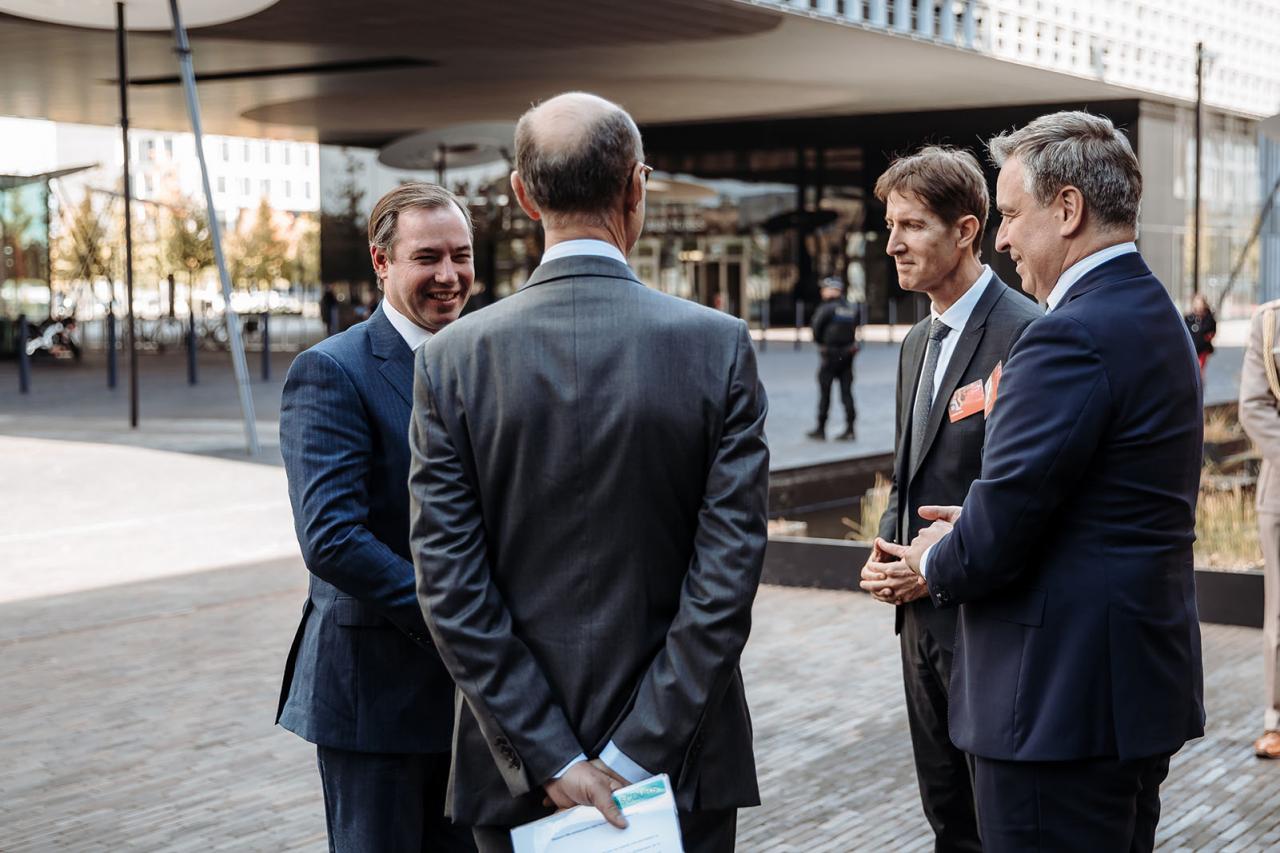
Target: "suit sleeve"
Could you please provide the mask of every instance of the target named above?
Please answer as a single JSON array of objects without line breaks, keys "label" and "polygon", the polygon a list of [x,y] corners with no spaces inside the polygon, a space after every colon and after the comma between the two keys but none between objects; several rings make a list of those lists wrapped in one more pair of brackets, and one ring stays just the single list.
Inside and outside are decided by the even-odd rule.
[{"label": "suit sleeve", "polygon": [[443,406],[446,392],[434,386],[423,361],[430,344],[419,353],[415,375],[413,415],[410,430],[411,545],[416,569],[418,601],[444,663],[472,710],[512,797],[518,797],[549,780],[583,749],[547,679],[527,646],[515,635],[511,617],[491,576],[482,512],[469,459],[464,425]]},{"label": "suit sleeve", "polygon": [[280,439],[298,540],[308,569],[316,576],[377,610],[417,643],[430,645],[415,595],[413,565],[375,537],[368,527],[369,499],[367,484],[373,441],[362,401],[345,370],[328,354],[311,349],[297,357],[289,370],[282,396]]},{"label": "suit sleeve", "polygon": [[956,528],[932,547],[927,565],[930,591],[936,606],[948,606],[986,597],[1016,580],[1027,567],[1028,554],[1054,522],[1054,516],[1062,500],[1080,480],[1101,441],[1110,419],[1110,388],[1104,364],[1086,330],[1073,319],[1049,315],[1027,326],[1004,371],[999,396],[987,428],[982,477],[971,486]]},{"label": "suit sleeve", "polygon": [[764,435],[767,401],[757,375],[756,358],[744,324],[739,324],[734,365],[727,384],[724,422],[708,473],[694,541],[694,553],[683,584],[678,610],[666,636],[665,643],[641,679],[633,706],[614,732],[612,740],[625,755],[651,772],[666,772],[676,779],[708,709],[714,708],[734,676],[751,626],[751,611],[761,574],[767,537],[766,527],[769,454]]},{"label": "suit sleeve", "polygon": [[1274,354],[1263,352],[1263,324],[1266,312],[1259,310],[1253,317],[1241,375],[1239,401],[1239,420],[1246,433],[1258,448],[1264,458],[1271,460],[1280,460],[1280,405],[1272,394],[1266,375],[1265,358],[1274,358]]},{"label": "suit sleeve", "polygon": [[[878,534],[880,538],[890,542],[897,542],[899,526],[900,499],[897,479],[898,460],[895,454],[891,478],[891,482],[887,505],[880,521]],[[904,375],[905,344],[899,349],[898,370],[896,385],[894,454],[906,453],[906,449],[902,444],[902,420],[901,416],[906,379]]]}]

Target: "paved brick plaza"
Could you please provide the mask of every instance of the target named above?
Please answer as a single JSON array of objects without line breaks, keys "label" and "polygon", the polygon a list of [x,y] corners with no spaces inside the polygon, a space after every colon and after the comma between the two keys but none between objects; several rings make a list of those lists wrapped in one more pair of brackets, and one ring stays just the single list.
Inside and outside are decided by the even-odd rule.
[{"label": "paved brick plaza", "polygon": [[[306,575],[296,558],[0,604],[0,851],[189,850],[324,850],[322,807],[310,746],[271,726],[283,658],[300,611]],[[744,813],[740,830],[741,851],[929,850],[926,827],[916,804],[890,610],[858,594],[765,587],[757,601],[755,630],[743,665],[754,717],[765,807]],[[1256,630],[1205,626],[1210,734],[1178,755],[1166,790],[1161,849],[1255,850],[1280,844],[1280,763],[1258,762],[1247,748],[1259,724],[1260,641]]]}]

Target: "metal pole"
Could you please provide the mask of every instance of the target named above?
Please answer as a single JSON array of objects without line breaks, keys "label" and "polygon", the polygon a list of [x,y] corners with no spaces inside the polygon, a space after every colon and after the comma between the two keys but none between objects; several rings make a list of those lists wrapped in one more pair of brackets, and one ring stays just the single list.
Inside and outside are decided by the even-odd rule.
[{"label": "metal pole", "polygon": [[214,205],[206,158],[203,149],[203,134],[189,43],[181,19],[177,0],[169,0],[175,44],[201,173],[211,237],[225,305],[224,317],[227,329],[242,411],[247,449],[250,456],[257,456],[260,451],[249,377],[239,320],[232,306],[232,289],[222,245],[220,225]]},{"label": "metal pole", "polygon": [[264,382],[270,380],[270,354],[271,350],[269,320],[270,316],[269,312],[265,311],[261,313],[262,335],[262,352],[261,377]]},{"label": "metal pole", "polygon": [[193,295],[189,294],[189,321],[187,329],[187,362],[188,384],[195,386],[198,380],[197,371],[197,350],[198,342],[197,338],[194,299]]},{"label": "metal pole", "polygon": [[1193,207],[1193,248],[1192,271],[1192,297],[1200,293],[1201,212],[1201,189],[1203,133],[1203,42],[1196,42],[1196,91],[1194,129],[1195,141]]},{"label": "metal pole", "polygon": [[106,338],[108,377],[107,383],[109,390],[117,387],[117,341],[116,318],[113,309],[106,316]]},{"label": "metal pole", "polygon": [[133,251],[131,227],[131,200],[132,192],[130,170],[128,87],[125,24],[125,3],[116,2],[116,32],[122,143],[123,147],[123,177],[126,297],[127,303],[127,343],[129,352],[130,426],[136,429],[139,421],[138,370],[133,282]]},{"label": "metal pole", "polygon": [[21,314],[17,319],[16,354],[18,362],[19,390],[21,394],[28,394],[30,390],[30,366],[27,348],[29,335],[29,325],[25,314]]}]

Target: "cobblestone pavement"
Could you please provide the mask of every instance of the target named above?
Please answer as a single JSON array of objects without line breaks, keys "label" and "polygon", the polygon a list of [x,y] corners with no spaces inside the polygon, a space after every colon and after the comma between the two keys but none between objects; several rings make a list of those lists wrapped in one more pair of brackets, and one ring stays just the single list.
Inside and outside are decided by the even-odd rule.
[{"label": "cobblestone pavement", "polygon": [[[306,573],[296,558],[284,559],[0,604],[0,851],[324,850],[322,807],[312,749],[272,725],[282,664],[303,600]],[[859,594],[764,587],[743,668],[754,715],[764,807],[744,812],[740,822],[741,851],[929,850],[930,840],[916,801],[890,610]],[[1257,761],[1248,747],[1260,724],[1260,636],[1254,629],[1205,626],[1209,734],[1177,755],[1164,796],[1161,850],[1256,850],[1280,845],[1280,762]]]}]

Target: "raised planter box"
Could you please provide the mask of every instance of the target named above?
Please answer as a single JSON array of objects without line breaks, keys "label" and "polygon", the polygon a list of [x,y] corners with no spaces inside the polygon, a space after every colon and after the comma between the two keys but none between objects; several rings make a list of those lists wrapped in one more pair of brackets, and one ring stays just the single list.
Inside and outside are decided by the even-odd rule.
[{"label": "raised planter box", "polygon": [[[859,573],[870,553],[870,543],[843,540],[778,536],[770,538],[766,553],[762,581],[768,584],[838,590],[858,590]],[[1201,621],[1258,628],[1262,627],[1263,581],[1261,570],[1231,571],[1197,568],[1196,575],[1198,609]]]}]

